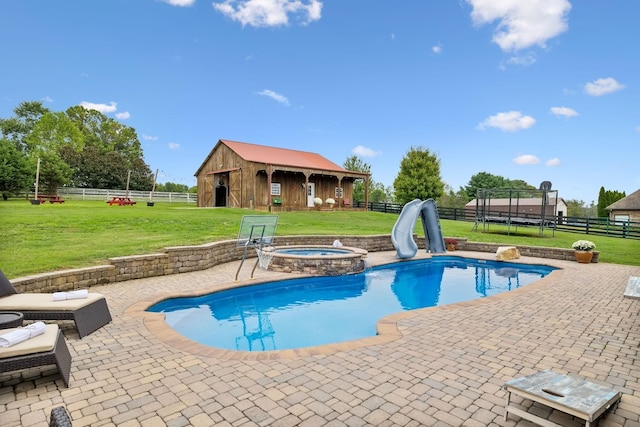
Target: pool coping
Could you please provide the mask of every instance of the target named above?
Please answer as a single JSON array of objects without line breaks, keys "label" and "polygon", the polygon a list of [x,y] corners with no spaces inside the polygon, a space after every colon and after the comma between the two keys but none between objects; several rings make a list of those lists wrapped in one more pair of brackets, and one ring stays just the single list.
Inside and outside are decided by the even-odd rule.
[{"label": "pool coping", "polygon": [[[482,298],[439,306],[404,311],[385,316],[376,323],[377,335],[349,341],[292,349],[255,352],[223,349],[209,346],[196,342],[178,333],[167,324],[163,313],[146,312],[147,308],[165,299],[179,297],[195,297],[225,290],[283,280],[310,277],[315,275],[300,273],[284,273],[277,276],[222,283],[213,290],[209,288],[189,291],[177,291],[165,292],[136,302],[126,308],[123,314],[141,318],[148,331],[165,344],[171,347],[199,356],[224,360],[261,360],[298,358],[317,355],[330,355],[340,352],[385,344],[402,338],[403,334],[399,325],[402,320],[409,319],[428,311],[441,310],[454,310],[479,304],[487,304],[506,298],[513,298],[517,296],[557,282],[557,277],[566,271],[566,266],[559,266],[564,263],[544,258],[523,257],[505,262],[513,263],[544,265],[558,269],[537,281],[517,289]],[[410,259],[387,258],[382,260],[377,260],[373,256],[376,252],[369,252],[368,262],[371,267],[403,262],[407,262],[441,256],[449,256],[474,259],[497,261],[494,254],[463,251],[456,251],[456,253],[432,254],[421,253]]]}]

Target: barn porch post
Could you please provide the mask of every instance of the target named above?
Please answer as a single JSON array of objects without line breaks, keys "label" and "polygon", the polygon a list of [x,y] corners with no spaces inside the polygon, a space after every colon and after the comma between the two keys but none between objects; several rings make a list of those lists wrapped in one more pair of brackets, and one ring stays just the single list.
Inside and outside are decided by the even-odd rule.
[{"label": "barn porch post", "polygon": [[273,165],[268,164],[270,165],[267,165],[267,190],[266,188],[267,193],[268,211],[271,212],[272,210],[271,185],[272,187],[272,175],[274,171]]}]

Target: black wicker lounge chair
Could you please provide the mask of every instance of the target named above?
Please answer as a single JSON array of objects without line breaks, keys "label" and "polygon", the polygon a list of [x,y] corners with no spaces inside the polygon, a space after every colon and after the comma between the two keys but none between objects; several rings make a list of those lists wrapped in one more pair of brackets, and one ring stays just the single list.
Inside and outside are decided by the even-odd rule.
[{"label": "black wicker lounge chair", "polygon": [[[72,359],[64,337],[57,324],[46,325],[45,333],[10,347],[0,348],[0,373],[11,372],[19,370],[52,365],[56,365],[66,387],[69,386],[71,363]],[[0,335],[4,333],[12,331],[14,329],[5,329],[0,331]]]},{"label": "black wicker lounge chair", "polygon": [[97,293],[89,293],[87,298],[61,301],[54,301],[51,293],[18,293],[0,269],[0,311],[13,311],[22,312],[25,320],[74,320],[80,339],[112,321],[105,297]]},{"label": "black wicker lounge chair", "polygon": [[69,414],[64,406],[58,406],[60,407],[53,408],[51,412],[49,427],[72,427],[72,423]]}]

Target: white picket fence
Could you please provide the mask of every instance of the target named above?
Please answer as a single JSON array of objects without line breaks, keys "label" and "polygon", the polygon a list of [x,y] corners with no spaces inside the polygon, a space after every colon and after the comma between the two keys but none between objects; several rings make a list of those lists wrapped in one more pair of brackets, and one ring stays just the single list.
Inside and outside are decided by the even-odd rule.
[{"label": "white picket fence", "polygon": [[197,195],[194,193],[168,192],[153,192],[152,196],[150,191],[136,191],[78,188],[74,188],[62,187],[58,189],[58,194],[66,199],[87,200],[102,200],[107,201],[114,197],[129,197],[133,200],[142,202],[147,201],[175,203],[197,203]]}]

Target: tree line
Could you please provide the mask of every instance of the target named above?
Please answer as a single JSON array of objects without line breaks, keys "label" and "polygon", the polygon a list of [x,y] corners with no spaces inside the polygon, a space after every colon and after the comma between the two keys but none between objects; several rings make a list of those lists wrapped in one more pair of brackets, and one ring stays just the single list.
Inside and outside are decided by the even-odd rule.
[{"label": "tree line", "polygon": [[[42,102],[34,101],[20,103],[14,110],[14,116],[6,119],[0,118],[0,190],[4,198],[33,190],[36,170],[39,161],[39,187],[52,195],[61,186],[104,189],[124,189],[128,185],[129,190],[148,191],[153,189],[154,175],[143,159],[143,151],[135,129],[124,125],[98,111],[74,105],[63,112],[54,112],[43,106]],[[442,207],[462,208],[477,196],[477,189],[537,189],[521,179],[510,179],[482,171],[472,176],[467,184],[456,191],[444,183],[440,174],[440,159],[427,148],[412,146],[402,158],[397,175],[391,187],[374,180],[371,174],[371,166],[355,155],[347,158],[342,166],[346,169],[370,174],[368,193],[371,202],[390,202],[404,204],[416,198],[423,199],[433,198]],[[601,188],[597,203],[586,206],[583,201],[565,200],[568,206],[567,216],[608,216],[605,207],[625,196],[624,192],[612,191]],[[156,191],[196,192],[196,188],[189,188],[185,185],[167,182],[156,187]],[[354,201],[364,202],[364,182],[357,180],[354,186]]]},{"label": "tree line", "polygon": [[[460,187],[457,191],[443,182],[440,173],[440,160],[425,147],[411,147],[402,159],[399,170],[392,187],[386,187],[381,183],[375,181],[372,175],[369,181],[369,201],[376,203],[381,202],[404,204],[416,198],[424,200],[430,198],[436,200],[438,206],[450,208],[464,208],[467,203],[476,198],[478,189],[503,190],[535,190],[539,188],[520,179],[511,179],[485,172],[480,172],[473,175],[464,187]],[[567,205],[567,217],[607,217],[608,213],[605,208],[619,199],[626,197],[624,192],[607,190],[601,188],[596,206],[593,201],[589,204],[577,199],[564,200]],[[343,167],[348,170],[371,173],[371,166],[355,155],[344,160]],[[358,180],[354,185],[354,202],[364,202],[364,182]]]},{"label": "tree line", "polygon": [[55,193],[58,187],[65,186],[106,189],[125,188],[128,181],[130,190],[150,191],[154,182],[153,173],[143,159],[143,151],[134,128],[126,126],[96,110],[90,110],[80,106],[73,106],[62,112],[54,112],[43,106],[42,102],[23,102],[15,108],[13,117],[0,119],[0,190],[4,197],[31,190],[34,185],[36,171],[39,160],[39,185],[44,191]]}]

